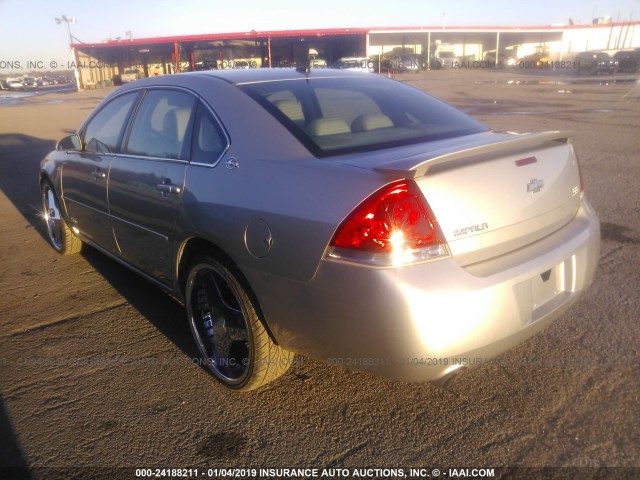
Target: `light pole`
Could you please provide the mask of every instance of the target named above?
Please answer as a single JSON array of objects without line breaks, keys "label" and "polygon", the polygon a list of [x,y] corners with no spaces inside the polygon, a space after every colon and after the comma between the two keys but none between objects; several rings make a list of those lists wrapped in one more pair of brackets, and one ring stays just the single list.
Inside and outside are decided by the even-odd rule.
[{"label": "light pole", "polygon": [[76,24],[77,22],[76,17],[67,17],[65,14],[60,17],[56,17],[55,20],[56,24],[66,23],[69,37],[69,46],[74,67],[74,74],[76,83],[76,87],[79,91],[80,87],[80,81],[78,68],[75,53],[73,47],[71,46],[73,43],[73,38],[70,27],[70,24]]}]

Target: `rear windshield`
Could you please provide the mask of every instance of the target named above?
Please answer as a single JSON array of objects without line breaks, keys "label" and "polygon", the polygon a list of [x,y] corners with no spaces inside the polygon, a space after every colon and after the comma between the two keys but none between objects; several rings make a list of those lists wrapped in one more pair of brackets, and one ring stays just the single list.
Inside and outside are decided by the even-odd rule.
[{"label": "rear windshield", "polygon": [[361,151],[375,150],[478,133],[487,130],[485,126],[459,111],[432,97],[402,83],[375,76],[371,78],[322,78],[242,84],[238,87],[251,96],[288,129],[316,156],[326,156]]}]

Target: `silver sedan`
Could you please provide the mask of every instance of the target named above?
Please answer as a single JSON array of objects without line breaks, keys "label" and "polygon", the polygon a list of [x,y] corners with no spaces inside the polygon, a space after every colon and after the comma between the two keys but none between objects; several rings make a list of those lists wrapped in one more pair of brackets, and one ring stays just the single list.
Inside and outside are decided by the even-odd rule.
[{"label": "silver sedan", "polygon": [[142,79],[117,89],[99,105],[74,135],[64,138],[42,162],[39,179],[43,202],[43,215],[52,246],[62,254],[73,254],[88,243],[161,287],[182,302],[204,367],[224,386],[247,392],[283,375],[297,353],[358,370],[405,381],[445,381],[461,366],[494,357],[528,338],[560,316],[579,298],[593,278],[599,253],[599,221],[584,195],[578,160],[565,133],[518,134],[493,131],[455,109],[400,82],[378,76],[331,70],[255,70],[199,72]]}]

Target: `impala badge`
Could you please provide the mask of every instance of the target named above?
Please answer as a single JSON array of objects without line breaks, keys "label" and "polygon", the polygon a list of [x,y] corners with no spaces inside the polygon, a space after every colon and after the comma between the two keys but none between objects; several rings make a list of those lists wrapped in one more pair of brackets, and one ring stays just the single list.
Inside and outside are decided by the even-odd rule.
[{"label": "impala badge", "polygon": [[539,191],[543,188],[544,184],[543,180],[539,179],[532,179],[527,185],[527,192],[536,193],[541,192]]}]

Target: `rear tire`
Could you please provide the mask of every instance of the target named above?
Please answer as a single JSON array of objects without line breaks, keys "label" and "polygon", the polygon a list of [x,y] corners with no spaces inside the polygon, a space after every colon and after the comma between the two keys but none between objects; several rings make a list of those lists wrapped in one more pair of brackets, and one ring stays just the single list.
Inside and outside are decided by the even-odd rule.
[{"label": "rear tire", "polygon": [[197,258],[191,266],[186,283],[186,304],[190,327],[204,367],[222,384],[229,389],[246,392],[260,387],[276,379],[285,373],[293,360],[294,354],[285,350],[273,343],[261,321],[258,307],[248,290],[238,278],[228,267],[214,257],[205,255]]},{"label": "rear tire", "polygon": [[82,242],[73,232],[66,222],[61,212],[58,199],[50,183],[46,181],[42,183],[41,189],[43,209],[43,216],[46,223],[48,238],[53,248],[62,255],[69,255],[77,253],[82,249]]}]

